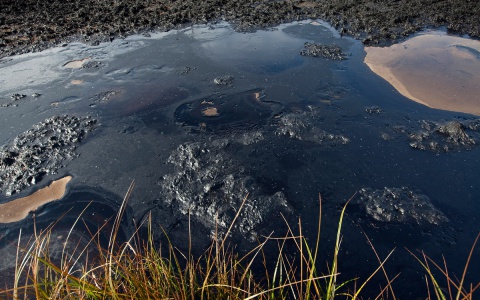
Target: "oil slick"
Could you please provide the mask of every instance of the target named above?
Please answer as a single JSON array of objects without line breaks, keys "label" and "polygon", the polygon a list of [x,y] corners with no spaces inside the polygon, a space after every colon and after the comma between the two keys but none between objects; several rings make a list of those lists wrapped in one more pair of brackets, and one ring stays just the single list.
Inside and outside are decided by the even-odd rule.
[{"label": "oil slick", "polygon": [[50,185],[43,188],[26,197],[16,199],[0,205],[0,223],[10,223],[17,222],[27,217],[29,213],[34,211],[44,204],[61,199],[64,195],[66,190],[66,186],[72,178],[71,176],[67,176],[52,182]]},{"label": "oil slick", "polygon": [[432,32],[414,37],[402,43],[383,48],[375,47],[366,47],[365,50],[367,54],[364,61],[372,71],[386,80],[398,90],[401,94],[410,99],[433,108],[480,115],[480,61],[480,42],[469,39],[451,36],[441,33]]}]

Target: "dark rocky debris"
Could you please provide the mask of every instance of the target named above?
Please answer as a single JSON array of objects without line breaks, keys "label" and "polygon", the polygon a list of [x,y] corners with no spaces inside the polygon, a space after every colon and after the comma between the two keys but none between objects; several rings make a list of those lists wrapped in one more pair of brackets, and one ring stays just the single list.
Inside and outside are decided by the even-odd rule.
[{"label": "dark rocky debris", "polygon": [[114,97],[120,93],[120,91],[118,90],[108,90],[99,93],[93,97],[89,99],[91,102],[90,106],[92,107],[96,105],[96,104],[108,102],[109,101]]},{"label": "dark rocky debris", "polygon": [[148,34],[152,30],[164,31],[192,24],[222,21],[230,21],[239,31],[248,31],[272,26],[285,22],[313,18],[320,18],[329,22],[343,34],[350,35],[363,40],[367,44],[375,44],[387,42],[405,37],[428,26],[445,26],[451,31],[460,34],[468,34],[476,38],[480,37],[480,1],[446,0],[419,0],[377,1],[365,0],[355,1],[331,0],[327,1],[299,0],[246,0],[242,1],[230,0],[186,1],[160,0],[120,0],[116,1],[98,0],[57,0],[47,1],[25,0],[3,0],[0,12],[0,57],[40,50],[53,46],[66,44],[75,40],[93,44],[138,33]]},{"label": "dark rocky debris", "polygon": [[234,77],[229,75],[224,75],[226,76],[221,76],[217,77],[214,79],[214,83],[217,85],[232,85],[234,82]]},{"label": "dark rocky debris", "polygon": [[232,222],[244,199],[249,195],[235,225],[234,230],[240,233],[251,241],[255,240],[257,229],[273,211],[289,210],[289,205],[283,192],[279,191],[269,195],[245,169],[237,164],[235,158],[228,152],[228,148],[232,146],[232,142],[227,139],[213,139],[203,142],[193,142],[180,145],[169,157],[168,162],[174,165],[174,173],[165,175],[159,183],[163,191],[163,198],[166,204],[176,211],[186,215],[190,213],[193,216],[207,227],[212,229],[213,235],[217,227],[220,234],[225,233]]},{"label": "dark rocky debris", "polygon": [[383,111],[380,107],[376,106],[369,106],[371,107],[366,107],[365,110],[367,113],[372,114],[379,114],[383,112]]},{"label": "dark rocky debris", "polygon": [[304,50],[300,51],[300,55],[305,56],[317,57],[321,57],[333,60],[344,60],[348,57],[343,53],[341,48],[337,45],[330,45],[318,44],[306,42],[304,45]]},{"label": "dark rocky debris", "polygon": [[413,191],[406,187],[394,188],[385,187],[384,189],[375,190],[368,188],[364,188],[359,191],[360,198],[359,202],[364,208],[367,214],[375,220],[380,222],[397,223],[415,223],[419,225],[428,224],[439,225],[449,221],[442,212],[435,208],[427,196]]},{"label": "dark rocky debris", "polygon": [[312,142],[317,144],[333,146],[340,145],[344,145],[349,143],[348,137],[342,135],[329,133],[317,127],[312,125],[317,115],[317,113],[314,107],[310,107],[310,111],[291,112],[281,115],[275,123],[278,127],[275,132],[276,135],[281,136],[285,136],[294,139]]},{"label": "dark rocky debris", "polygon": [[479,142],[479,126],[480,122],[477,120],[471,120],[469,121],[450,121],[443,123],[439,123],[426,121],[422,121],[422,130],[417,132],[409,133],[410,145],[414,149],[431,151],[436,152],[446,152],[462,150],[469,150],[474,148]]},{"label": "dark rocky debris", "polygon": [[11,98],[13,101],[17,101],[26,97],[27,96],[23,94],[19,94],[17,93],[12,95],[11,94]]},{"label": "dark rocky debris", "polygon": [[103,63],[98,61],[91,60],[86,62],[82,65],[83,70],[84,69],[99,68],[103,66]]}]

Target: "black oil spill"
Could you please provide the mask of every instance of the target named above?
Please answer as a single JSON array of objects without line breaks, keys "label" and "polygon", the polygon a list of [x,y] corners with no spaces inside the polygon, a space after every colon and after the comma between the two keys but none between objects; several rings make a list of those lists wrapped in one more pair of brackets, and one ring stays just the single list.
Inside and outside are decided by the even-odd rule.
[{"label": "black oil spill", "polygon": [[189,126],[193,130],[219,133],[226,132],[229,134],[252,131],[266,125],[272,114],[274,104],[262,102],[260,98],[262,94],[262,90],[254,90],[231,95],[225,95],[213,96],[202,98],[183,104],[176,109],[175,114],[175,120],[185,126]]}]

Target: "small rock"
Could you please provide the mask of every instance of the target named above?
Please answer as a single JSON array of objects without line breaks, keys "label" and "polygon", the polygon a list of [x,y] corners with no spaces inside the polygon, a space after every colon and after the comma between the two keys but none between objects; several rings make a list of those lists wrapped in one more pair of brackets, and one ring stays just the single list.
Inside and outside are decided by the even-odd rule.
[{"label": "small rock", "polygon": [[227,76],[222,76],[218,77],[213,80],[216,85],[232,85],[234,82],[234,77],[229,75],[225,75]]},{"label": "small rock", "polygon": [[17,101],[26,97],[27,96],[23,94],[19,94],[17,93],[12,95],[11,96],[11,97],[13,101]]},{"label": "small rock", "polygon": [[84,69],[99,68],[104,65],[103,64],[102,62],[92,60],[90,60],[86,62],[82,65],[83,70]]},{"label": "small rock", "polygon": [[190,73],[189,72],[193,69],[192,68],[187,66],[188,67],[183,68],[183,69],[180,74],[182,75],[186,75]]},{"label": "small rock", "polygon": [[304,50],[300,51],[300,55],[305,56],[317,57],[321,57],[334,60],[343,60],[347,59],[346,55],[342,51],[342,50],[339,46],[334,44],[330,45],[318,44],[306,42],[304,45]]},{"label": "small rock", "polygon": [[365,110],[367,113],[372,114],[379,114],[383,112],[381,108],[377,106],[372,106],[370,107],[366,107]]}]

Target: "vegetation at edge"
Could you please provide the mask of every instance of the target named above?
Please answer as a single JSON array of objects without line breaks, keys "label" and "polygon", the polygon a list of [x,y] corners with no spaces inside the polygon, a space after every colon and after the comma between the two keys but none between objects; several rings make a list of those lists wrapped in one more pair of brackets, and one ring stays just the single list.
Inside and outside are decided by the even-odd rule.
[{"label": "vegetation at edge", "polygon": [[[367,239],[378,260],[376,270],[367,278],[361,281],[357,279],[339,281],[338,264],[343,219],[348,203],[344,206],[339,218],[336,239],[333,245],[333,257],[325,271],[318,270],[321,220],[321,198],[317,236],[313,244],[309,244],[303,234],[300,220],[296,233],[285,220],[287,234],[279,238],[271,236],[266,237],[245,255],[240,256],[233,251],[227,241],[234,224],[247,198],[244,201],[223,239],[214,238],[209,248],[198,257],[180,252],[172,241],[168,241],[168,250],[165,254],[153,241],[151,219],[148,220],[148,239],[140,239],[137,232],[121,245],[116,242],[121,220],[133,187],[132,182],[113,224],[108,247],[100,247],[99,232],[94,233],[88,246],[68,254],[65,246],[59,263],[54,261],[49,250],[52,227],[38,233],[33,241],[24,250],[18,245],[15,279],[10,288],[0,290],[0,297],[8,299],[193,299],[350,299],[360,299],[371,278],[378,273],[385,277],[386,284],[376,299],[396,299],[392,284],[400,274],[390,278],[383,266],[392,254],[393,250],[384,258],[379,257],[372,243]],[[479,235],[473,244],[461,278],[457,279],[450,275],[445,260],[440,266],[425,254],[411,254],[425,269],[426,288],[429,299],[472,299],[480,284],[466,284],[465,277]],[[275,243],[278,247],[273,270],[266,265],[273,259],[271,255],[267,256],[264,250],[266,243]],[[88,247],[96,247],[97,257],[80,262]],[[252,266],[259,261],[264,267],[264,274],[253,273]],[[285,248],[290,242],[296,249],[296,256],[287,255]],[[434,273],[441,273],[446,286],[441,286]],[[69,233],[65,243],[71,242]]]}]

